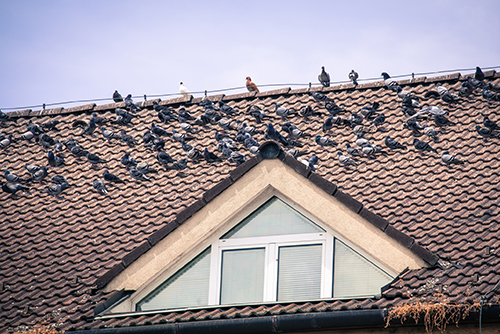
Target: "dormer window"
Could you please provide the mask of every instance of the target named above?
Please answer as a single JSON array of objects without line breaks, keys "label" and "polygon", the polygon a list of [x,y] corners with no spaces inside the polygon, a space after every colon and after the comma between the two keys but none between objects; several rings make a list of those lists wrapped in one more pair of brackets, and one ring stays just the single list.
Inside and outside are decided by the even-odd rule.
[{"label": "dormer window", "polygon": [[273,197],[233,228],[216,240],[204,251],[178,271],[163,281],[151,291],[135,298],[137,311],[207,306],[315,300],[330,298],[350,298],[372,296],[380,293],[380,288],[394,278],[389,272],[336,236],[334,232],[328,231],[299,212],[277,197]]}]

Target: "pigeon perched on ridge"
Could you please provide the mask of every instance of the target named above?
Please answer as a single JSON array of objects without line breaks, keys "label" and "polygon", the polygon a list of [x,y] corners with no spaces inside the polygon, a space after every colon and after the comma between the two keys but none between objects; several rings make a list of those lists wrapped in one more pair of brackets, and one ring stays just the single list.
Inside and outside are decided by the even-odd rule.
[{"label": "pigeon perched on ridge", "polygon": [[330,74],[325,71],[325,67],[323,66],[322,65],[322,70],[320,74],[318,76],[318,80],[323,86],[324,87],[330,87]]},{"label": "pigeon perched on ridge", "polygon": [[351,165],[352,166],[356,167],[356,164],[353,159],[345,155],[341,152],[339,150],[338,155],[338,159],[341,164],[347,167]]},{"label": "pigeon perched on ridge", "polygon": [[100,194],[105,195],[108,193],[105,183],[103,182],[98,179],[94,179],[93,184],[93,188],[99,192]]},{"label": "pigeon perched on ridge", "polygon": [[141,109],[138,104],[134,103],[132,99],[132,95],[130,94],[129,93],[125,99],[124,98],[125,106],[131,111],[140,111]]},{"label": "pigeon perched on ridge", "polygon": [[107,170],[106,169],[103,173],[103,178],[106,182],[113,183],[126,183],[122,179],[115,175],[111,173]]},{"label": "pigeon perched on ridge", "polygon": [[65,159],[60,155],[55,155],[53,151],[49,151],[48,154],[48,162],[51,167],[58,167],[65,164]]},{"label": "pigeon perched on ridge", "polygon": [[112,97],[114,102],[116,103],[121,102],[123,102],[124,101],[122,96],[116,89],[115,92],[114,92]]},{"label": "pigeon perched on ridge", "polygon": [[414,138],[413,142],[413,146],[419,151],[422,153],[426,151],[433,152],[437,153],[437,151],[431,146],[427,143],[416,138]]},{"label": "pigeon perched on ridge", "polygon": [[191,96],[190,95],[190,93],[188,89],[184,86],[183,82],[180,82],[180,86],[179,90],[181,94],[185,97]]},{"label": "pigeon perched on ridge", "polygon": [[259,93],[259,90],[257,86],[251,79],[248,75],[246,78],[246,87],[249,92],[255,92]]},{"label": "pigeon perched on ridge", "polygon": [[356,71],[352,70],[351,71],[348,76],[352,83],[356,86],[358,85],[357,79],[359,78],[359,74]]},{"label": "pigeon perched on ridge", "polygon": [[399,85],[393,78],[391,78],[389,74],[385,72],[382,72],[381,75],[383,77],[385,86],[389,89],[397,93],[401,87]]},{"label": "pigeon perched on ridge", "polygon": [[406,149],[406,146],[398,142],[394,139],[387,135],[384,142],[387,147],[392,150],[399,149]]},{"label": "pigeon perched on ridge", "polygon": [[477,66],[475,72],[474,77],[476,80],[483,81],[485,79],[485,75],[484,73],[479,66]]},{"label": "pigeon perched on ridge", "polygon": [[441,159],[444,163],[448,165],[455,164],[463,164],[464,162],[449,153],[449,151],[444,151],[441,157]]}]

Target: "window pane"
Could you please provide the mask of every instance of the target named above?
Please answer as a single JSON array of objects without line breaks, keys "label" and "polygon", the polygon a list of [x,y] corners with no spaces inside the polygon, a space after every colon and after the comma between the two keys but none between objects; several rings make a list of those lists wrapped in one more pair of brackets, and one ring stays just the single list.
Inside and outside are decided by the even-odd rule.
[{"label": "window pane", "polygon": [[322,244],[317,245],[291,246],[279,247],[278,290],[278,301],[304,300],[317,299],[321,297],[321,280],[322,258]]},{"label": "window pane", "polygon": [[192,261],[167,280],[140,302],[137,305],[138,311],[142,311],[162,309],[200,306],[204,306],[208,304],[209,277],[210,273],[210,248],[198,256]]},{"label": "window pane", "polygon": [[221,304],[245,303],[252,302],[258,302],[263,301],[265,258],[265,248],[258,248],[254,249],[234,250],[222,251],[222,257],[221,300]]},{"label": "window pane", "polygon": [[272,199],[267,202],[220,239],[234,238],[257,237],[264,236],[294,234],[311,233],[325,232],[325,231],[285,203],[274,196]]},{"label": "window pane", "polygon": [[368,296],[380,294],[381,287],[392,281],[393,278],[369,261],[337,239],[335,239],[334,285],[334,297],[345,297]]}]

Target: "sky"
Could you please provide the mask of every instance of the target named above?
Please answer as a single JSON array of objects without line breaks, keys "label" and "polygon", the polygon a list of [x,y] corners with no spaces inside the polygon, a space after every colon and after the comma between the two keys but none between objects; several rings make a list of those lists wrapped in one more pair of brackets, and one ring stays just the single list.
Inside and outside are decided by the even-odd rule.
[{"label": "sky", "polygon": [[[323,65],[330,74],[332,82],[346,81],[352,68],[359,73],[360,79],[379,78],[382,71],[394,76],[406,74],[500,66],[500,44],[497,37],[500,27],[500,0],[364,1],[293,1],[254,0],[240,1],[175,1],[143,0],[139,1],[73,0],[0,0],[0,109],[7,111],[29,107],[39,111],[40,105],[71,101],[107,99],[96,104],[110,103],[113,90],[134,96],[172,94],[161,99],[178,97],[180,81],[192,92],[209,91],[209,96],[221,93],[211,91],[244,86],[247,75],[258,85],[283,83],[285,87],[302,88],[288,85],[315,83]],[[69,107],[88,103],[79,102],[46,107]],[[227,95],[245,92],[242,88],[223,92]],[[275,89],[279,87],[261,87],[261,91]]]}]

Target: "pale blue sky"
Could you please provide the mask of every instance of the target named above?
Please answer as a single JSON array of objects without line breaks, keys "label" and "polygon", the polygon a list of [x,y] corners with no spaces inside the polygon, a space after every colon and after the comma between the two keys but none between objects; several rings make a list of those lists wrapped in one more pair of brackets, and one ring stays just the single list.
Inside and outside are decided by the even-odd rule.
[{"label": "pale blue sky", "polygon": [[70,1],[34,0],[0,0],[0,108],[19,107],[73,100],[110,98],[114,90],[133,95],[178,93],[180,80],[193,92],[243,86],[247,74],[258,84],[315,82],[323,65],[330,74],[332,81],[345,81],[350,70],[355,69],[362,78],[379,77],[383,70],[392,75],[500,65],[500,46],[498,42],[500,1],[270,1],[136,1],[74,0]]}]

